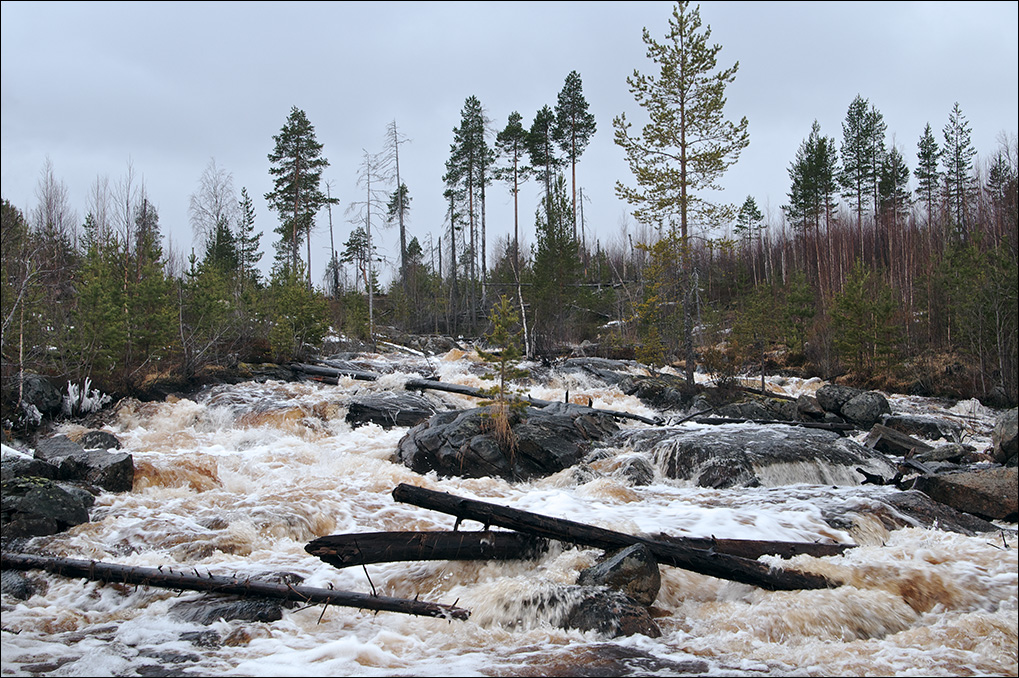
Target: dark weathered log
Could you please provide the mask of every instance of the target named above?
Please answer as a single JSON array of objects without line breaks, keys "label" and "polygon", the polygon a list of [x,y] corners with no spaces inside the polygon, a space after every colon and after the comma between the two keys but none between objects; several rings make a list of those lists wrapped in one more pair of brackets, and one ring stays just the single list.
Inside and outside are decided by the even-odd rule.
[{"label": "dark weathered log", "polygon": [[548,540],[519,532],[447,532],[385,532],[330,535],[317,538],[305,546],[307,552],[338,568],[383,562],[438,560],[512,560],[535,559],[548,550]]},{"label": "dark weathered log", "polygon": [[677,537],[660,533],[653,536],[656,541],[675,543],[693,548],[712,550],[719,553],[755,560],[763,555],[774,555],[783,558],[789,558],[803,554],[819,557],[839,555],[856,545],[850,544],[827,544],[808,542],[793,542],[753,540]]},{"label": "dark weathered log", "polygon": [[[405,390],[435,390],[484,399],[490,399],[491,395],[473,387],[427,379],[413,378],[407,380],[404,385]],[[304,364],[295,364],[293,369],[310,375],[337,379],[342,376],[346,376],[356,379],[375,381],[379,375],[366,372],[361,372],[330,367]],[[619,418],[629,419],[653,425],[658,425],[662,423],[661,419],[654,419],[631,413],[621,411],[590,408],[595,412]],[[526,398],[528,403],[538,408],[552,404],[552,402],[533,398]]]},{"label": "dark weathered log", "polygon": [[[472,532],[430,532],[394,532],[360,533],[323,536],[308,543],[305,548],[307,552],[338,568],[385,562],[439,560],[523,560],[536,559],[548,550],[548,540],[525,533],[488,531]],[[784,559],[803,554],[821,557],[841,554],[855,545],[681,537],[659,534],[653,536],[654,540],[756,560],[762,555],[776,555]]]},{"label": "dark weathered log", "polygon": [[454,515],[460,520],[467,519],[480,522],[487,527],[493,525],[529,533],[546,538],[585,545],[608,550],[639,543],[645,544],[651,549],[659,563],[675,566],[711,576],[754,585],[771,590],[790,590],[827,588],[839,584],[819,575],[771,568],[763,563],[710,550],[693,548],[683,545],[649,539],[562,519],[555,518],[400,483],[393,491],[393,497],[398,501]]},{"label": "dark weathered log", "polygon": [[64,558],[54,558],[25,554],[3,553],[0,562],[4,569],[28,570],[39,569],[67,577],[77,577],[109,583],[150,586],[180,590],[191,590],[215,593],[270,598],[312,604],[326,604],[380,611],[389,611],[422,616],[464,620],[471,614],[468,610],[447,605],[343,591],[291,585],[248,579],[239,579],[208,574],[202,576],[195,569],[194,574],[162,568],[149,568]]},{"label": "dark weathered log", "polygon": [[797,397],[765,390],[753,387],[745,386],[740,386],[740,389],[746,392],[764,396],[770,398],[792,401],[796,401]]},{"label": "dark weathered log", "polygon": [[777,424],[825,430],[836,432],[842,432],[854,430],[857,426],[847,423],[825,422],[807,422],[788,420],[754,419],[737,418],[712,417],[695,419],[695,423],[714,425],[737,423],[752,423],[765,425],[772,424]]}]

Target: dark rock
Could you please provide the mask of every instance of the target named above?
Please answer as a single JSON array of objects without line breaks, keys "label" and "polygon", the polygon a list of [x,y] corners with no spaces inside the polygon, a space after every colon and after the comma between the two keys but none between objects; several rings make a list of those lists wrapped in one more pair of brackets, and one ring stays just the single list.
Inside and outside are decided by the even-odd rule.
[{"label": "dark rock", "polygon": [[543,675],[567,678],[614,678],[620,676],[673,676],[689,674],[706,675],[709,671],[708,663],[701,660],[688,660],[678,661],[657,656],[645,650],[615,643],[571,645],[563,660],[556,655],[541,658],[539,665],[543,667]]},{"label": "dark rock", "polygon": [[1017,451],[1019,451],[1019,408],[1013,408],[998,416],[992,433],[993,457],[996,462],[1014,467],[1017,465]]},{"label": "dark rock", "polygon": [[919,527],[957,532],[969,536],[998,531],[998,527],[993,523],[938,502],[918,490],[895,491],[879,497],[854,497],[838,504],[821,507],[822,518],[832,527],[852,533],[860,517],[867,517],[878,521],[889,531],[909,527]]},{"label": "dark rock", "polygon": [[684,411],[688,410],[692,404],[697,392],[696,386],[688,384],[685,379],[667,374],[659,374],[652,376],[640,376],[628,375],[619,381],[618,386],[626,395],[634,395],[647,405],[661,411],[671,410]]},{"label": "dark rock", "polygon": [[425,397],[409,393],[396,393],[388,391],[357,398],[349,404],[346,421],[354,427],[369,422],[375,423],[385,428],[414,426],[426,420],[435,413],[435,409]]},{"label": "dark rock", "polygon": [[0,573],[0,593],[18,600],[27,600],[40,591],[40,587],[44,589],[45,584],[41,587],[24,573],[14,570],[2,570]]},{"label": "dark rock", "polygon": [[855,470],[860,467],[869,473],[887,478],[895,475],[895,467],[884,456],[834,432],[784,425],[766,425],[725,424],[692,430],[684,428],[664,428],[621,431],[614,439],[650,456],[662,474],[669,478],[688,480],[701,487],[723,488],[741,486],[775,486],[800,483],[844,485],[859,485],[864,478]]},{"label": "dark rock", "polygon": [[580,573],[577,583],[582,586],[606,586],[620,591],[639,604],[647,606],[652,605],[657,597],[661,583],[659,567],[650,549],[645,544],[636,544],[609,554],[594,566],[587,568]]},{"label": "dark rock", "polygon": [[53,463],[61,458],[84,454],[84,448],[78,443],[63,435],[59,435],[39,440],[36,446],[35,453],[36,458]]},{"label": "dark rock", "polygon": [[116,450],[121,448],[121,443],[115,435],[106,431],[98,430],[91,430],[86,432],[79,438],[78,442],[83,449],[88,450],[108,450],[112,449]]},{"label": "dark rock", "polygon": [[223,596],[213,601],[206,598],[176,602],[170,609],[170,613],[180,620],[205,625],[210,625],[221,619],[228,621],[271,622],[281,620],[283,607],[282,602],[273,600],[232,598]]},{"label": "dark rock", "polygon": [[5,481],[20,477],[40,477],[50,479],[57,479],[57,467],[41,459],[13,456],[9,456],[0,461],[0,480]]},{"label": "dark rock", "polygon": [[891,410],[888,401],[882,394],[872,391],[867,391],[853,397],[841,406],[841,415],[855,425],[864,430],[868,429],[878,422],[883,414],[889,414]]},{"label": "dark rock", "polygon": [[929,464],[935,462],[949,462],[958,464],[975,462],[985,460],[977,458],[975,447],[959,443],[950,443],[934,448],[927,448],[919,450],[907,456],[921,463]]},{"label": "dark rock", "polygon": [[4,537],[40,536],[58,533],[68,528],[89,521],[89,514],[81,496],[66,489],[52,480],[41,478],[16,478],[2,483],[2,512],[2,530]]},{"label": "dark rock", "polygon": [[579,463],[590,449],[592,443],[616,431],[618,427],[612,417],[578,405],[558,403],[541,408],[530,407],[509,413],[508,422],[512,432],[511,441],[497,432],[494,426],[495,407],[478,408],[461,412],[439,413],[410,430],[399,443],[395,458],[418,473],[436,472],[441,476],[482,477],[496,476],[516,480],[547,476]]},{"label": "dark rock", "polygon": [[123,452],[112,452],[100,449],[94,449],[86,452],[86,469],[84,480],[89,483],[111,492],[123,492],[130,491],[133,487],[134,473],[133,456]]},{"label": "dark rock", "polygon": [[44,416],[53,416],[58,414],[62,411],[63,403],[63,397],[60,391],[47,377],[33,373],[25,373],[21,385],[22,391],[21,398],[22,402],[31,405]]},{"label": "dark rock", "polygon": [[859,389],[835,384],[826,384],[815,391],[815,397],[820,407],[825,411],[841,415],[843,405],[856,396],[864,392]]},{"label": "dark rock", "polygon": [[816,397],[805,395],[800,395],[795,402],[796,410],[804,420],[819,420],[823,419],[825,412],[819,403]]},{"label": "dark rock", "polygon": [[951,441],[958,441],[962,434],[964,428],[956,422],[930,416],[890,414],[881,418],[881,423],[887,427],[909,436],[913,436],[935,441],[941,438]]},{"label": "dark rock", "polygon": [[1000,467],[980,470],[924,476],[920,476],[914,481],[913,488],[920,490],[935,500],[961,511],[991,520],[1004,520],[1010,522],[1016,522],[1019,515],[1019,478],[1016,467]]},{"label": "dark rock", "polygon": [[585,631],[593,630],[608,637],[630,636],[639,634],[654,638],[661,637],[661,631],[646,609],[621,592],[606,588],[590,588],[584,590],[585,594],[570,609],[562,624],[564,628]]},{"label": "dark rock", "polygon": [[54,479],[87,483],[112,492],[130,491],[133,486],[134,468],[132,455],[122,452],[113,452],[102,449],[91,449],[87,451],[79,444],[62,435],[39,440],[35,452],[36,459],[45,461],[55,469]]},{"label": "dark rock", "polygon": [[634,361],[614,360],[605,358],[587,357],[580,358],[568,358],[556,367],[559,371],[565,373],[580,373],[585,375],[592,376],[608,385],[615,385],[633,375],[629,374],[637,365]]},{"label": "dark rock", "polygon": [[634,455],[625,460],[620,467],[619,473],[633,486],[644,486],[649,485],[654,481],[655,473],[655,467],[644,455]]},{"label": "dark rock", "polygon": [[746,401],[738,403],[733,403],[717,408],[716,412],[717,416],[727,418],[747,420],[767,420],[776,418],[776,413],[763,405],[755,401]]}]

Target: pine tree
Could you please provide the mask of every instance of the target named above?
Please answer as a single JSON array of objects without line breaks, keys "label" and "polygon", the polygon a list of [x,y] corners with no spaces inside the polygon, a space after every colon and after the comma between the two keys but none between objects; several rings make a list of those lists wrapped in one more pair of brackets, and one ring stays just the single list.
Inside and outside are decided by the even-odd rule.
[{"label": "pine tree", "polygon": [[973,159],[977,153],[971,142],[971,129],[961,110],[959,105],[956,101],[944,130],[944,151],[942,157],[948,206],[958,233],[964,240],[968,237],[969,223],[968,215],[976,192],[976,180],[972,173]]},{"label": "pine tree", "polygon": [[274,135],[275,148],[267,157],[271,164],[270,173],[274,177],[274,190],[264,195],[271,209],[279,214],[280,224],[275,230],[280,236],[277,246],[277,267],[296,269],[299,259],[299,247],[302,241],[308,240],[308,252],[307,271],[310,276],[310,236],[316,214],[329,199],[320,189],[322,171],[329,166],[328,160],[322,156],[323,145],[316,140],[314,128],[303,111],[293,106],[290,115],[278,135]]},{"label": "pine tree", "polygon": [[879,169],[875,161],[876,133],[875,125],[879,120],[868,107],[870,103],[858,94],[851,103],[842,126],[843,136],[841,151],[842,166],[838,178],[843,190],[843,196],[847,198],[856,215],[857,227],[860,240],[860,252],[863,253],[864,241],[862,216],[867,203],[872,199]]},{"label": "pine tree", "polygon": [[[680,2],[674,7],[665,44],[656,42],[645,27],[643,34],[648,56],[660,69],[659,77],[635,73],[626,80],[637,103],[646,110],[650,120],[636,137],[631,132],[632,125],[623,114],[614,119],[615,141],[626,153],[628,164],[640,188],[629,188],[617,182],[617,194],[638,208],[633,213],[640,221],[650,226],[660,226],[679,218],[679,233],[685,245],[693,219],[706,224],[719,223],[731,210],[711,204],[699,191],[716,187],[716,181],[737,159],[749,142],[746,117],[735,124],[724,118],[725,88],[734,81],[739,64],[724,70],[716,70],[720,45],[709,45],[710,26],[702,30],[699,8],[689,9],[689,2]],[[685,308],[686,379],[693,385],[695,361],[692,339],[692,283],[688,281]]]},{"label": "pine tree", "polygon": [[802,143],[789,170],[791,185],[788,205],[783,207],[790,221],[804,232],[804,260],[807,261],[807,248],[811,227],[814,232],[815,258],[815,270],[818,284],[822,284],[821,226],[824,222],[826,233],[830,233],[830,220],[835,207],[836,178],[838,173],[834,138],[822,136],[819,123],[815,119],[809,137]]},{"label": "pine tree", "polygon": [[553,135],[571,165],[572,175],[572,202],[574,206],[572,218],[574,239],[577,239],[577,203],[576,166],[579,158],[588,145],[596,130],[596,122],[593,114],[588,111],[588,104],[583,94],[581,77],[577,71],[571,71],[567,77],[563,88],[559,93],[555,112],[556,118]]},{"label": "pine tree", "polygon": [[756,263],[756,258],[753,245],[755,232],[760,238],[760,232],[763,227],[762,223],[763,217],[753,197],[748,195],[738,213],[736,223],[734,228],[738,236],[746,239],[747,256],[751,259],[754,286],[756,287],[758,281]]},{"label": "pine tree", "polygon": [[555,131],[555,115],[552,109],[546,105],[537,112],[527,134],[527,148],[531,165],[535,172],[538,180],[543,184],[545,191],[544,200],[549,200],[552,190],[552,185],[563,162],[556,152]]},{"label": "pine tree", "polygon": [[519,194],[520,186],[530,175],[532,168],[525,164],[528,134],[522,124],[522,116],[516,110],[509,115],[506,127],[496,137],[496,149],[498,156],[505,160],[507,164],[496,168],[494,172],[495,178],[508,182],[514,201],[514,220],[513,261],[515,274],[519,277]]},{"label": "pine tree", "polygon": [[941,174],[939,166],[942,153],[933,134],[930,124],[928,123],[918,143],[917,158],[917,165],[913,172],[918,183],[916,192],[926,207],[928,229],[930,228],[935,216],[935,207],[939,198],[941,182]]}]

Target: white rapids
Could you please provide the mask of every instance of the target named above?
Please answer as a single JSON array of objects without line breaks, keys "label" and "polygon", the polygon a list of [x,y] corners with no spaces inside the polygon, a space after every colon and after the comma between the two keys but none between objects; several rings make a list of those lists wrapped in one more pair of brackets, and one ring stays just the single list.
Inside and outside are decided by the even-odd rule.
[{"label": "white rapids", "polygon": [[[135,459],[134,491],[98,496],[89,522],[56,536],[36,538],[33,544],[48,555],[149,567],[167,566],[246,578],[283,570],[304,576],[304,585],[452,604],[472,611],[466,622],[344,608],[293,607],[274,623],[219,621],[207,627],[179,620],[170,611],[173,604],[205,594],[89,582],[34,572],[29,577],[46,585],[26,602],[4,596],[2,611],[2,676],[133,676],[190,675],[293,676],[799,675],[804,676],[879,675],[1017,675],[1017,539],[910,527],[889,531],[879,521],[862,518],[846,530],[833,529],[822,517],[823,506],[869,503],[891,489],[873,486],[791,484],[768,488],[707,490],[660,477],[648,486],[631,487],[617,473],[618,457],[590,463],[595,478],[584,483],[568,470],[531,483],[422,476],[391,460],[406,428],[384,429],[371,423],[354,429],[344,419],[350,398],[360,393],[399,388],[421,358],[401,358],[395,372],[376,382],[254,382],[211,388],[192,400],[123,405],[109,427]],[[662,566],[662,588],[654,607],[662,637],[635,636],[611,639],[554,625],[556,610],[522,609],[521,598],[570,583],[601,554],[595,549],[554,549],[537,562],[403,562],[337,569],[304,551],[305,544],[322,535],[360,532],[452,529],[455,518],[394,501],[391,492],[402,482],[618,530],[686,536],[859,544],[838,557],[763,560],[833,577],[846,583],[830,590],[774,592]],[[574,376],[557,376],[529,390],[536,399],[590,398],[595,406],[650,416],[657,414],[620,390]],[[454,351],[428,365],[445,381],[484,387],[471,355]],[[972,403],[937,415],[958,417],[976,443],[987,444],[992,413]],[[815,390],[820,383],[785,379],[771,385],[792,395]],[[427,395],[442,409],[474,406],[467,396]],[[897,411],[923,412],[923,399],[889,397]],[[374,356],[378,364],[393,364],[390,356]]]}]

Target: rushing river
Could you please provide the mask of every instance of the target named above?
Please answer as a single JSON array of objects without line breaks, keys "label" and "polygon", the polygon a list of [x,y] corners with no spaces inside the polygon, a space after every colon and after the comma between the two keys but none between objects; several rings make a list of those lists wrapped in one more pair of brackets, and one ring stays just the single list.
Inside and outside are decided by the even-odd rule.
[{"label": "rushing river", "polygon": [[[385,429],[373,424],[352,428],[343,418],[352,396],[396,388],[413,372],[436,372],[445,381],[481,387],[476,363],[457,351],[435,358],[368,356],[378,367],[397,371],[376,382],[256,382],[214,387],[191,399],[122,406],[107,427],[133,456],[136,472],[133,492],[99,495],[88,523],[32,543],[48,555],[149,567],[167,566],[244,578],[287,570],[305,577],[302,585],[453,604],[471,611],[466,622],[339,607],[293,607],[274,623],[219,621],[207,627],[181,620],[170,611],[174,604],[206,594],[93,583],[35,572],[28,576],[46,583],[45,591],[25,601],[3,600],[2,674],[63,676],[142,675],[336,676],[881,675],[1017,675],[1017,539],[909,527],[890,531],[864,512],[843,532],[821,519],[824,507],[867,504],[894,490],[885,487],[790,484],[749,489],[709,490],[662,478],[638,488],[624,482],[612,457],[592,463],[593,480],[568,470],[530,483],[422,476],[390,460],[406,428]],[[452,529],[454,517],[393,501],[392,490],[402,482],[623,531],[701,537],[851,543],[859,545],[836,557],[796,556],[791,565],[846,582],[841,588],[777,593],[665,566],[654,616],[663,636],[610,638],[555,626],[556,609],[522,609],[523,598],[570,583],[601,554],[592,548],[556,548],[537,561],[481,562],[403,562],[337,569],[304,551],[306,543],[322,535],[360,532]],[[556,374],[529,392],[538,399],[591,398],[596,406],[653,416],[657,413],[616,388]],[[973,403],[937,412],[966,424],[972,444],[986,448],[993,414]],[[475,406],[468,397],[431,393],[426,396],[443,410]],[[921,412],[936,406],[919,398],[890,398],[895,412]],[[794,395],[819,385],[784,379],[779,387]],[[481,529],[468,521],[461,529]]]}]

